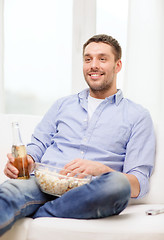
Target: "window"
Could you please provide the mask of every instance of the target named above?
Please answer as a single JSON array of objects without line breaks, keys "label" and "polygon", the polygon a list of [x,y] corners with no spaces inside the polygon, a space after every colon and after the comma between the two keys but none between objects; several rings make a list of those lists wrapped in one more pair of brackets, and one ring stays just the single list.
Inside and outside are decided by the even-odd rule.
[{"label": "window", "polygon": [[96,29],[96,33],[99,34],[104,33],[110,35],[118,40],[122,48],[122,53],[123,51],[122,57],[123,67],[121,71],[118,75],[118,88],[123,88],[123,84],[124,68],[125,64],[126,48],[127,35],[128,19],[128,0],[97,0],[97,11],[96,15],[97,15]]},{"label": "window", "polygon": [[[4,72],[5,94],[5,100],[6,104],[5,109],[6,113],[44,114],[56,99],[71,94],[77,85],[83,87],[84,81],[83,76],[80,76],[79,69],[82,69],[82,64],[79,60],[74,70],[74,74],[72,74],[72,42],[76,37],[76,45],[74,48],[83,43],[82,39],[86,36],[91,37],[92,34],[106,33],[116,38],[122,47],[123,51],[123,69],[118,75],[118,88],[122,88],[124,72],[126,48],[127,27],[128,13],[128,0],[89,0],[91,1],[75,0],[9,0],[4,2]],[[80,60],[82,48],[77,54]],[[74,15],[74,20],[74,34],[72,29]],[[95,22],[94,17],[95,11],[97,16]],[[82,16],[72,13],[79,12]],[[77,35],[77,26],[79,32]],[[91,9],[92,11],[92,20],[91,17]],[[83,19],[86,20],[85,25]]]},{"label": "window", "polygon": [[5,92],[6,104],[5,108],[7,113],[44,114],[55,100],[71,93],[71,81],[72,37],[72,0],[10,0],[8,1],[4,1],[4,45],[4,72]]}]

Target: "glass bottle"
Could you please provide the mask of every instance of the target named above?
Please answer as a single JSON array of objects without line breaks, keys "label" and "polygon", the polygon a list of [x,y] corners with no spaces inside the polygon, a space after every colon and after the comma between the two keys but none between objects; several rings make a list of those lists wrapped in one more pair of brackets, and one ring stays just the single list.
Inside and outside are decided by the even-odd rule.
[{"label": "glass bottle", "polygon": [[18,122],[13,122],[12,125],[13,141],[12,150],[12,154],[15,159],[13,165],[17,168],[19,172],[18,177],[20,179],[27,179],[29,178],[28,163],[27,157],[26,148],[22,141],[20,133],[19,125]]}]

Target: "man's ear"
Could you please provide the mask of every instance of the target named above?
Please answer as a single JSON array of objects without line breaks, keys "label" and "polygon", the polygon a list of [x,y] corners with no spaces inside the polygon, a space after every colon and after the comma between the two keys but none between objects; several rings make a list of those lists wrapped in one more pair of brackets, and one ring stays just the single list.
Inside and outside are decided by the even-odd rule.
[{"label": "man's ear", "polygon": [[122,63],[121,59],[120,59],[116,61],[116,67],[115,70],[117,74],[122,68]]}]

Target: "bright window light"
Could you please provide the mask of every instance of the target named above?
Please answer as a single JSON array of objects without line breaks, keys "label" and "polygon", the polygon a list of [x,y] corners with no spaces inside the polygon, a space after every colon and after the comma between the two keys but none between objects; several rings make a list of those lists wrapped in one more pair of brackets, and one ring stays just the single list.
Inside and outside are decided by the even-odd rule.
[{"label": "bright window light", "polygon": [[96,15],[97,15],[96,29],[96,33],[98,34],[102,34],[102,33],[110,35],[118,40],[122,48],[122,53],[123,51],[122,57],[123,67],[121,71],[118,75],[118,88],[122,88],[123,84],[124,69],[125,63],[126,49],[127,37],[128,17],[128,0],[97,0],[97,11]]},{"label": "bright window light", "polygon": [[17,112],[21,113],[42,114],[50,107],[51,103],[60,97],[67,95],[71,93],[71,70],[72,48],[72,0],[13,0],[9,1],[4,1],[4,29],[5,43],[4,41],[5,51],[4,73],[5,81],[6,107],[6,112],[11,113]]}]

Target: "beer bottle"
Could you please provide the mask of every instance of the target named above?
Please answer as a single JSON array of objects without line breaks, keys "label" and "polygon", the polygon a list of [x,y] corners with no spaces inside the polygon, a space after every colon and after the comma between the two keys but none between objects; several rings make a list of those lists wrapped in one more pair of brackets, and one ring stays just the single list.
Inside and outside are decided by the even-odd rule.
[{"label": "beer bottle", "polygon": [[18,170],[19,171],[18,176],[19,179],[27,179],[29,178],[28,163],[27,157],[26,148],[22,141],[20,133],[19,125],[18,122],[13,122],[12,125],[13,141],[12,150],[12,154],[15,159],[13,164]]}]

